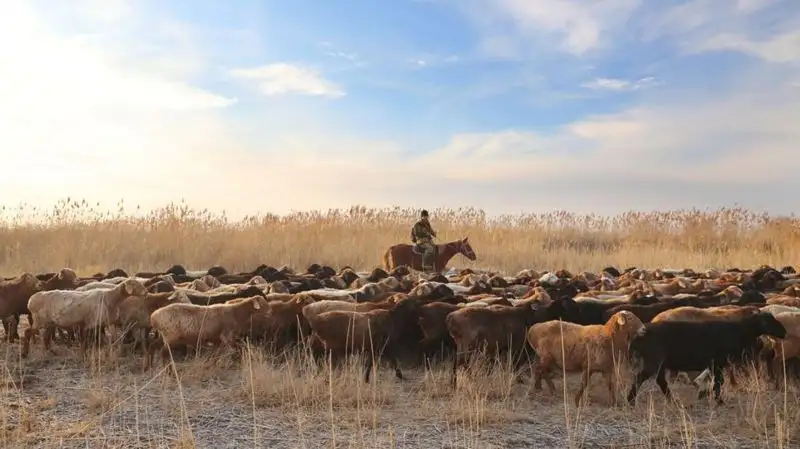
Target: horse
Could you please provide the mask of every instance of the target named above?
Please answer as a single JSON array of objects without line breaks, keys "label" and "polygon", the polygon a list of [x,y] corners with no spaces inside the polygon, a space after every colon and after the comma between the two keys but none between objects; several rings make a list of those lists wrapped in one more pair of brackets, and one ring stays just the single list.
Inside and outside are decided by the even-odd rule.
[{"label": "horse", "polygon": [[[389,271],[399,266],[404,265],[416,270],[422,271],[422,255],[415,245],[401,243],[389,247],[384,254],[383,259],[384,268]],[[436,249],[434,254],[434,272],[440,272],[444,269],[451,258],[457,254],[461,254],[471,261],[476,261],[476,255],[469,242],[467,237],[462,239],[435,245]]]}]

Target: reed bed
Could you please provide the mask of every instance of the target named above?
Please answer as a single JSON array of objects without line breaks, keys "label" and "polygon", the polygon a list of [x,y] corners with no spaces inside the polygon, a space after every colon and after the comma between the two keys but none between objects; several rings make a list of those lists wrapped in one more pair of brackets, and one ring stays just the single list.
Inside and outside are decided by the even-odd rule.
[{"label": "reed bed", "polygon": [[[392,244],[409,241],[410,228],[418,216],[416,210],[402,208],[370,209],[356,205],[348,210],[298,212],[282,216],[267,214],[231,221],[226,216],[173,203],[155,211],[126,210],[122,202],[115,213],[99,212],[99,205],[91,206],[84,201],[66,200],[47,210],[24,206],[0,208],[0,269],[4,273],[53,270],[64,266],[83,271],[106,271],[114,267],[130,270],[164,269],[177,262],[196,270],[220,264],[232,271],[248,270],[261,263],[302,268],[313,263],[369,269],[380,265],[383,252]],[[736,208],[724,208],[716,210],[678,210],[662,212],[629,212],[616,216],[580,215],[567,212],[490,216],[478,209],[431,210],[431,221],[442,242],[468,236],[479,259],[472,264],[460,255],[453,259],[450,265],[482,267],[511,273],[524,268],[594,270],[607,266],[722,268],[735,266],[743,268],[762,264],[795,265],[800,261],[800,217],[774,217]]]},{"label": "reed bed", "polygon": [[[445,363],[428,370],[405,370],[409,382],[398,382],[383,365],[371,384],[362,383],[360,363],[353,361],[338,368],[319,366],[303,349],[280,355],[249,345],[239,354],[212,352],[142,373],[141,356],[125,353],[116,346],[97,349],[83,362],[73,348],[57,347],[56,354],[45,353],[36,344],[29,360],[20,361],[17,344],[0,343],[5,350],[0,360],[0,446],[5,447],[339,447],[370,448],[421,447],[495,448],[559,447],[790,447],[798,445],[798,389],[789,384],[777,391],[753,371],[742,377],[736,389],[725,383],[725,407],[695,400],[692,386],[673,385],[679,404],[667,403],[652,382],[646,384],[635,407],[610,407],[604,384],[596,380],[590,384],[589,403],[574,408],[571,400],[579,378],[565,375],[563,395],[534,392],[530,381],[518,385],[507,368],[475,372],[461,379],[457,391],[449,390],[450,365]],[[106,213],[82,201],[65,200],[51,209],[39,210],[24,206],[0,209],[0,274],[15,275],[23,271],[42,272],[69,266],[85,275],[118,267],[131,271],[164,269],[177,262],[195,270],[221,264],[231,271],[250,269],[261,263],[302,268],[313,263],[369,269],[379,264],[384,250],[392,244],[407,241],[417,210],[398,208],[376,210],[363,208],[249,217],[238,221],[175,203],[154,211],[126,210],[122,202],[115,213]],[[559,213],[491,217],[477,209],[431,210],[433,224],[442,242],[468,236],[479,258],[473,265],[512,273],[522,268],[596,270],[611,264],[618,267],[751,267],[763,264],[796,266],[800,258],[800,220],[794,217],[772,217],[734,208],[709,211],[632,212],[613,217]],[[467,260],[458,256],[452,266],[471,266]]]}]

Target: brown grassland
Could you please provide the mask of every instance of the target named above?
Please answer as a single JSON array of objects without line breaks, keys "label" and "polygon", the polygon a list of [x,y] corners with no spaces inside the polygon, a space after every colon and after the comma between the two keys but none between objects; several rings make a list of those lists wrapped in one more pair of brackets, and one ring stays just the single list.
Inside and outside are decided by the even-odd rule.
[{"label": "brown grassland", "polygon": [[[800,444],[799,390],[790,384],[778,391],[756,373],[747,373],[736,388],[724,385],[725,406],[696,398],[693,387],[674,384],[678,404],[667,403],[651,379],[633,407],[610,407],[603,383],[593,377],[587,403],[575,408],[571,399],[578,380],[571,374],[561,395],[533,391],[530,379],[518,385],[507,368],[461,378],[457,392],[449,390],[449,363],[441,364],[430,371],[406,370],[408,381],[399,383],[384,365],[370,384],[363,383],[356,360],[340,368],[315,367],[306,353],[273,354],[263,348],[247,347],[238,355],[220,350],[141,373],[141,359],[114,346],[97,349],[83,362],[75,349],[56,345],[56,355],[46,354],[35,344],[29,359],[20,361],[18,344],[0,343],[5,348],[0,399],[0,447],[282,447],[475,447],[791,447]],[[237,222],[175,204],[142,216],[96,213],[84,202],[64,201],[48,212],[12,207],[0,211],[0,273],[6,276],[70,267],[84,275],[119,267],[128,271],[165,269],[176,262],[195,270],[221,264],[231,272],[251,269],[260,263],[303,269],[312,262],[367,270],[379,265],[383,251],[391,244],[406,241],[417,211],[404,209],[328,211],[252,217]],[[458,255],[450,264],[457,267],[472,266],[512,274],[523,268],[597,270],[609,265],[683,268],[779,266],[800,264],[800,219],[768,217],[739,209],[629,213],[609,218],[562,213],[490,217],[477,210],[430,210],[440,242],[468,236],[479,259],[472,264]]]}]

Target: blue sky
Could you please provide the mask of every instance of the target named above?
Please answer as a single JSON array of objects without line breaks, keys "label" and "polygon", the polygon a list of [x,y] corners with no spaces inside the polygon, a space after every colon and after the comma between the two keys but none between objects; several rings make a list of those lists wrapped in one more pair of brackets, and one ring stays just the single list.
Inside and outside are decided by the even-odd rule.
[{"label": "blue sky", "polygon": [[493,213],[562,209],[610,214],[622,211],[734,205],[778,213],[797,211],[791,193],[800,187],[794,168],[800,151],[800,4],[791,0],[544,0],[234,1],[10,0],[0,21],[0,55],[5,63],[0,75],[0,142],[5,166],[20,167],[1,181],[0,203],[49,205],[68,195],[112,205],[119,199],[148,208],[179,200],[232,215],[347,206],[476,206]]}]

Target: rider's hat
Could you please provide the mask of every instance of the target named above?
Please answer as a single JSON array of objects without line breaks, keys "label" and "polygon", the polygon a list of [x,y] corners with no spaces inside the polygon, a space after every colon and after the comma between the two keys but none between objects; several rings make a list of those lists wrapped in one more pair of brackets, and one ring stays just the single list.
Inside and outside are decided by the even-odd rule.
[{"label": "rider's hat", "polygon": [[428,217],[428,211],[423,209],[421,212],[420,216],[423,217]]}]

